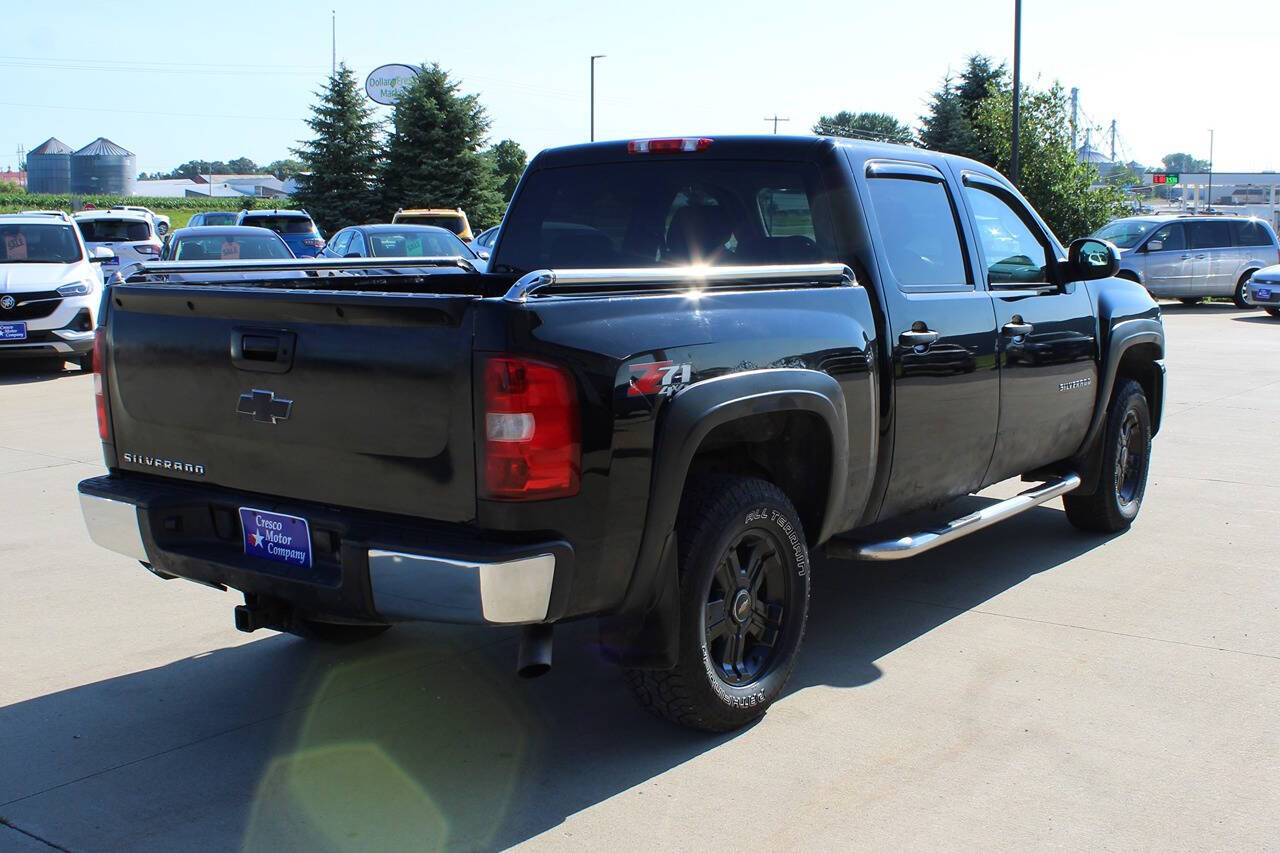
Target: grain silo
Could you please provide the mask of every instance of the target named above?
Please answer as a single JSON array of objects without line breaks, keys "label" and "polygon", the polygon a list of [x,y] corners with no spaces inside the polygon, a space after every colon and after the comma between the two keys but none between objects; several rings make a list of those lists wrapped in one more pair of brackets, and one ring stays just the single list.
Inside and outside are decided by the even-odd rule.
[{"label": "grain silo", "polygon": [[76,194],[127,196],[133,195],[136,183],[136,158],[134,154],[104,138],[100,137],[71,156],[71,191]]},{"label": "grain silo", "polygon": [[71,190],[71,162],[72,148],[59,140],[52,137],[27,154],[27,192],[35,194],[68,194]]}]

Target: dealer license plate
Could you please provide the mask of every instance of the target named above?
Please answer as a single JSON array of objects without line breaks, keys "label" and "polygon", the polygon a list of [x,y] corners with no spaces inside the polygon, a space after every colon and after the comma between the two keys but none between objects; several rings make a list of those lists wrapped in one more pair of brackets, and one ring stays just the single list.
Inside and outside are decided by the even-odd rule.
[{"label": "dealer license plate", "polygon": [[17,341],[26,340],[27,336],[27,328],[25,322],[0,322],[0,341]]},{"label": "dealer license plate", "polygon": [[246,555],[294,566],[309,567],[313,564],[308,522],[302,518],[242,506],[239,511],[242,524],[244,549]]}]

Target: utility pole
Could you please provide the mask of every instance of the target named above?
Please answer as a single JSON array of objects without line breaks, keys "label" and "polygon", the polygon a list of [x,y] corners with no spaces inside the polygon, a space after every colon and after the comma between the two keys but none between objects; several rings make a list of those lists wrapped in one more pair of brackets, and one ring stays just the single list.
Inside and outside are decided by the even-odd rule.
[{"label": "utility pole", "polygon": [[332,55],[332,74],[336,76],[336,10],[331,10],[331,33]]},{"label": "utility pole", "polygon": [[1071,115],[1070,122],[1071,130],[1073,155],[1078,156],[1078,99],[1079,91],[1078,87],[1071,88]]},{"label": "utility pole", "polygon": [[1206,201],[1206,208],[1211,210],[1213,202],[1212,200],[1214,144],[1214,130],[1210,128],[1210,150],[1208,180],[1208,195]]},{"label": "utility pole", "polygon": [[1018,185],[1020,172],[1019,154],[1020,136],[1020,47],[1021,15],[1021,0],[1014,0],[1015,6],[1014,33],[1012,123],[1012,148],[1010,168],[1010,178],[1015,187]]},{"label": "utility pole", "polygon": [[1114,163],[1116,156],[1116,120],[1113,119],[1110,126],[1110,160]]},{"label": "utility pole", "polygon": [[594,141],[594,122],[595,100],[595,74],[594,76],[595,60],[602,58],[606,58],[606,55],[591,55],[590,60],[590,141]]},{"label": "utility pole", "polygon": [[764,117],[764,121],[773,123],[773,134],[776,135],[778,128],[778,123],[790,121],[790,119],[786,117],[780,117],[776,114],[772,117]]}]

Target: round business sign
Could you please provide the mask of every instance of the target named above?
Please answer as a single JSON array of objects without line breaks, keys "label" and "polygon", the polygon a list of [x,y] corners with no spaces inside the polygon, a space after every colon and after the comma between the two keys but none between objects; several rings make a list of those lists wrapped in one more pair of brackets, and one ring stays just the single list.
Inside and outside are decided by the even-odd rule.
[{"label": "round business sign", "polygon": [[394,105],[398,99],[400,92],[410,84],[420,71],[416,68],[401,64],[388,64],[377,68],[369,74],[366,80],[366,95],[375,102],[386,105]]}]

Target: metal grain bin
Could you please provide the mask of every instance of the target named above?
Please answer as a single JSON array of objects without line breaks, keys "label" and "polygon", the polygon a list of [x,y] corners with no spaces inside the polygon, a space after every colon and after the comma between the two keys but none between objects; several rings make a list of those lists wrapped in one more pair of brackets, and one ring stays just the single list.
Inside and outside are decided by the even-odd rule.
[{"label": "metal grain bin", "polygon": [[136,158],[134,154],[104,138],[100,138],[71,155],[71,192],[79,194],[128,196],[133,195],[136,184]]},{"label": "metal grain bin", "polygon": [[27,192],[35,194],[68,194],[71,190],[71,162],[72,148],[59,140],[52,137],[27,154]]}]

